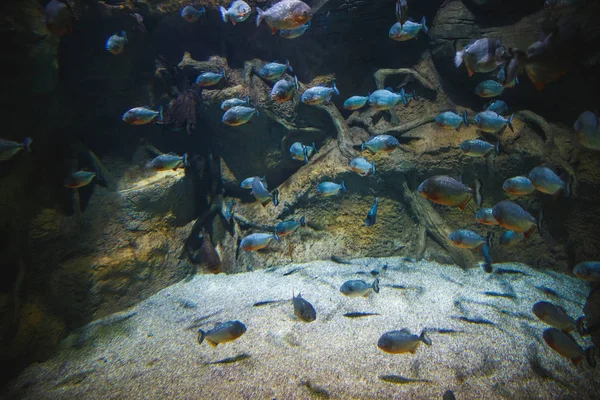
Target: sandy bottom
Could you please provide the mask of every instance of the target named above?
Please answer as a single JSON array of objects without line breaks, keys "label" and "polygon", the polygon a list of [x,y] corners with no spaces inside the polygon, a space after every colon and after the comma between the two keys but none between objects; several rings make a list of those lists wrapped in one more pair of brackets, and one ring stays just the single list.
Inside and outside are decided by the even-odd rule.
[{"label": "sandy bottom", "polygon": [[[453,266],[395,258],[354,260],[352,265],[316,262],[234,275],[199,275],[161,291],[133,308],[87,325],[67,338],[54,358],[27,368],[5,393],[10,398],[45,399],[303,399],[316,398],[357,399],[441,399],[444,392],[451,388],[458,399],[595,399],[600,391],[600,374],[583,362],[576,366],[549,348],[540,336],[547,327],[531,313],[534,302],[545,300],[562,306],[573,317],[580,317],[588,288],[584,282],[551,272],[540,272],[520,264],[495,264],[496,273],[487,275],[481,268],[465,271]],[[406,328],[417,334],[427,327],[432,346],[421,345],[415,354],[386,354],[377,347],[377,341],[384,332]],[[247,333],[237,340],[214,348],[197,342],[197,328],[211,329],[217,322],[240,319],[247,327]],[[373,280],[373,272],[380,279],[381,291],[366,298],[347,298],[338,291],[342,283],[350,279]],[[294,317],[291,299],[293,290],[311,302],[317,311],[317,321],[305,324]],[[353,319],[343,316],[349,312],[370,312],[381,314]],[[574,334],[575,339],[586,348],[591,342]],[[257,307],[254,303],[268,300],[281,301]],[[214,363],[237,357],[237,362]],[[392,374],[396,383],[382,380]]]}]

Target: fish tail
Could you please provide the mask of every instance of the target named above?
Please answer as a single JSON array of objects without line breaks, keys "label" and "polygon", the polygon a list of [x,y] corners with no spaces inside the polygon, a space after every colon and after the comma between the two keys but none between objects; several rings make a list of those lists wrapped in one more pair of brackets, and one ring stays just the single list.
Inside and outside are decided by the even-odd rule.
[{"label": "fish tail", "polygon": [[377,278],[373,281],[372,288],[375,293],[379,293],[380,289],[379,284],[379,279]]},{"label": "fish tail", "polygon": [[299,88],[297,76],[294,76],[294,81],[296,92]]},{"label": "fish tail", "polygon": [[468,126],[469,128],[469,123],[468,119],[467,112],[465,109],[462,116],[463,122],[467,128]]},{"label": "fish tail", "polygon": [[585,354],[586,360],[588,364],[590,367],[595,368],[596,366],[595,353],[596,355],[596,349],[593,345],[585,350]]},{"label": "fish tail", "polygon": [[23,144],[24,148],[25,151],[30,152],[31,150],[31,145],[33,141],[34,140],[30,137],[28,137],[24,140]]},{"label": "fish tail", "polygon": [[407,99],[406,98],[406,94],[404,88],[401,88],[400,95],[401,100],[404,105],[407,105],[408,103]]},{"label": "fish tail", "polygon": [[277,229],[276,228],[273,235],[274,239],[274,240],[278,242],[279,241],[279,237],[277,233]]},{"label": "fish tail", "polygon": [[483,198],[481,193],[482,183],[480,179],[476,179],[475,182],[475,201],[478,207],[481,207],[483,202]]},{"label": "fish tail", "polygon": [[514,112],[510,117],[507,123],[512,132],[514,132],[514,129],[512,123],[514,116]]},{"label": "fish tail", "polygon": [[248,106],[250,106],[250,97],[248,96],[246,96],[245,101]]},{"label": "fish tail", "polygon": [[486,243],[489,247],[490,251],[493,247],[493,240],[495,236],[495,235],[493,231],[489,231],[486,237]]},{"label": "fish tail", "polygon": [[198,342],[200,346],[203,342],[206,336],[206,332],[201,329],[199,329],[198,332]]},{"label": "fish tail", "polygon": [[564,183],[564,197],[567,198],[571,197],[572,192],[572,188],[573,178],[570,174],[566,174],[565,178],[562,179]]},{"label": "fish tail", "polygon": [[416,89],[414,89],[412,93],[411,92],[412,98],[413,100],[418,101],[419,101],[419,98],[416,93]]},{"label": "fish tail", "polygon": [[227,78],[227,77],[225,69],[224,70],[223,68],[222,73],[223,78],[226,82]]},{"label": "fish tail", "polygon": [[227,11],[224,7],[220,6],[219,9],[223,22],[227,23],[228,22],[228,18]]},{"label": "fish tail", "polygon": [[162,122],[163,120],[163,108],[161,105],[158,110],[158,120]]},{"label": "fish tail", "polygon": [[286,59],[286,66],[289,72],[293,73],[294,72],[293,69],[290,64],[288,59]]},{"label": "fish tail", "polygon": [[423,29],[426,34],[428,33],[428,27],[426,25],[426,18],[424,15],[421,20],[421,25]]},{"label": "fish tail", "polygon": [[344,191],[342,192],[347,192],[347,189],[345,185],[344,180],[343,181],[342,179],[340,185],[342,190]]},{"label": "fish tail", "polygon": [[588,332],[585,325],[586,319],[586,318],[582,316],[577,319],[575,323],[576,329],[580,336],[583,336],[587,334]]},{"label": "fish tail", "polygon": [[123,37],[127,42],[127,35],[125,31],[123,30],[121,31],[119,32],[121,33],[119,33],[121,37]]},{"label": "fish tail", "polygon": [[304,160],[307,165],[308,162],[308,151],[307,146],[304,146],[303,151]]},{"label": "fish tail", "polygon": [[424,328],[421,333],[419,337],[421,341],[427,345],[431,346],[432,343],[430,338],[428,336],[426,330],[426,328]]},{"label": "fish tail", "polygon": [[183,158],[184,167],[189,167],[188,153],[184,153]]},{"label": "fish tail", "polygon": [[500,147],[500,141],[498,137],[497,140],[497,141],[494,147],[495,147],[495,151],[496,155],[499,155],[500,153],[501,148]]},{"label": "fish tail", "polygon": [[256,26],[258,27],[261,23],[264,18],[264,11],[263,11],[258,7],[256,7],[256,10],[258,14],[256,20]]},{"label": "fish tail", "polygon": [[365,151],[366,147],[366,144],[364,140],[362,140],[361,147],[361,151]]},{"label": "fish tail", "polygon": [[273,198],[273,204],[276,206],[280,205],[279,204],[279,190],[277,189],[275,189],[272,194]]},{"label": "fish tail", "polygon": [[332,80],[332,88],[334,92],[335,92],[337,96],[338,95],[340,94],[335,82],[336,82],[335,78],[333,79]]},{"label": "fish tail", "polygon": [[375,161],[372,162],[371,170],[373,175],[375,175],[376,171],[375,165]]},{"label": "fish tail", "polygon": [[456,52],[454,60],[455,66],[456,67],[458,68],[463,62],[464,52],[464,48],[463,50],[457,51]]},{"label": "fish tail", "polygon": [[306,24],[309,29],[311,25],[311,21],[307,21],[309,22]]},{"label": "fish tail", "polygon": [[312,142],[312,147],[315,153],[318,153],[318,150],[314,142]]},{"label": "fish tail", "polygon": [[306,226],[306,218],[303,216],[302,216],[299,221],[301,226],[304,227]]}]

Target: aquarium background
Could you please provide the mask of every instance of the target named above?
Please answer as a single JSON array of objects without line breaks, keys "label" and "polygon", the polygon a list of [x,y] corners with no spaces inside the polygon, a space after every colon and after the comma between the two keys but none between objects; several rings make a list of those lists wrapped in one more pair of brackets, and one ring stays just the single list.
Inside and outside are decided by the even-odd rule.
[{"label": "aquarium background", "polygon": [[[600,161],[596,151],[581,147],[572,128],[582,111],[599,112],[600,5],[592,0],[565,7],[545,7],[544,1],[450,0],[408,1],[411,18],[419,22],[424,15],[429,31],[403,43],[391,40],[386,33],[396,21],[394,1],[307,1],[315,13],[308,31],[292,41],[255,24],[256,6],[266,9],[272,2],[247,2],[254,10],[248,20],[234,25],[222,22],[217,2],[193,2],[207,13],[193,24],[179,16],[187,1],[73,1],[73,31],[60,37],[49,34],[44,21],[44,2],[27,0],[2,4],[3,58],[2,138],[17,141],[33,137],[31,152],[21,152],[0,165],[0,230],[4,270],[1,286],[2,330],[0,345],[3,362],[13,367],[3,380],[12,396],[27,397],[25,387],[39,384],[15,380],[27,366],[55,358],[63,340],[92,322],[123,312],[172,285],[188,281],[198,289],[211,285],[212,273],[238,274],[249,282],[271,279],[258,270],[276,269],[281,276],[306,262],[327,261],[328,268],[314,273],[321,278],[352,275],[353,267],[367,274],[383,269],[382,257],[397,257],[394,265],[428,261],[439,276],[438,264],[479,274],[480,279],[492,279],[478,265],[484,260],[479,252],[453,247],[445,238],[456,228],[501,234],[502,228],[479,225],[473,217],[477,207],[472,203],[465,211],[432,203],[417,194],[419,184],[432,175],[450,175],[473,187],[476,178],[482,182],[483,208],[509,198],[501,186],[507,178],[526,174],[535,166],[546,165],[573,177],[573,195],[568,198],[537,193],[515,200],[537,218],[543,216],[542,231],[511,247],[493,246],[493,263],[522,263],[561,282],[557,287],[573,290],[571,316],[588,315],[590,327],[598,326],[599,287],[572,280],[572,268],[580,262],[600,259]],[[564,59],[568,71],[538,91],[524,73],[518,85],[501,93],[514,116],[514,131],[503,131],[499,156],[468,158],[459,149],[460,142],[478,137],[474,127],[449,130],[436,126],[435,116],[449,109],[474,116],[488,103],[473,92],[483,79],[494,79],[495,73],[469,75],[454,65],[455,50],[480,37],[500,37],[505,46],[525,50],[553,26],[567,21],[577,28]],[[277,104],[268,97],[273,85],[256,74],[265,63],[289,60],[300,85],[299,93],[319,84],[330,86],[333,77],[340,92],[328,105],[311,106],[298,101]],[[167,109],[179,97],[192,106],[195,127],[153,124],[132,126],[120,120],[125,110],[138,106]],[[416,92],[420,100],[396,107],[400,123],[392,123],[389,113],[366,107],[355,112],[343,109],[344,99],[388,87]],[[280,221],[305,217],[308,225],[259,252],[239,251],[239,241],[250,233],[270,231]],[[259,112],[250,123],[235,127],[222,124],[221,101],[248,96]],[[156,172],[145,166],[153,157],[149,144],[165,153],[188,154],[190,165],[183,170]],[[279,189],[279,205],[262,206],[239,182],[248,177],[265,175],[269,190]],[[599,378],[581,365],[570,371],[568,361],[547,350],[561,362],[560,377],[583,376],[589,391],[567,388],[563,396],[593,394]],[[75,191],[64,187],[65,176],[77,169],[93,170],[98,158],[107,182],[96,181]],[[333,398],[342,396],[322,382],[313,384],[299,376],[279,398],[319,396],[319,386]],[[396,136],[402,147],[389,154],[362,154],[361,142],[381,133]],[[230,292],[198,298],[190,320],[219,311],[215,303],[245,293],[231,282]],[[307,163],[289,158],[289,147],[295,142],[314,143],[319,150]],[[211,88],[193,89],[199,73],[225,69],[228,79]],[[332,198],[314,195],[319,182],[343,180],[348,191]],[[350,159],[361,156],[376,164],[377,173],[363,178],[348,168]],[[124,29],[128,39],[122,54],[114,55],[104,49],[108,37]],[[534,291],[539,282],[521,286],[523,299],[564,301]],[[392,293],[371,308],[381,314],[392,313]],[[379,200],[376,224],[367,228],[364,222],[376,196]],[[194,332],[173,322],[172,326],[198,350]],[[315,289],[309,298],[318,304],[338,292]],[[413,332],[440,322],[434,319],[417,323],[415,310]],[[236,199],[234,219],[225,218],[227,203]],[[522,323],[535,324],[538,344],[543,325],[535,318]],[[303,274],[297,290],[310,290],[310,280]],[[413,378],[433,380],[433,376],[411,369]],[[217,251],[218,267],[208,267],[206,261]],[[274,299],[292,298],[286,287]],[[358,336],[370,329],[366,323],[355,328]],[[431,289],[437,282],[423,279],[421,286]],[[385,325],[378,334],[403,326]],[[349,320],[331,317],[339,327]],[[598,330],[592,330],[592,340],[598,345]],[[226,319],[242,319],[229,310]],[[244,360],[230,365],[242,371]],[[363,397],[348,389],[345,396]],[[393,284],[403,284],[399,273]],[[315,346],[305,351],[319,355]],[[371,353],[380,353],[373,342]]]}]

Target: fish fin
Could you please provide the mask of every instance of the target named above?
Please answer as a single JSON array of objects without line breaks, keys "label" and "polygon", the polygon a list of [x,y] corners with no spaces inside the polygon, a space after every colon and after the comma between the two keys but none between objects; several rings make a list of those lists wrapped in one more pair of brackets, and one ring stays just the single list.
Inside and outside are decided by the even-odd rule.
[{"label": "fish fin", "polygon": [[345,185],[344,180],[341,180],[340,186],[341,184],[341,190],[342,188],[343,192],[347,192],[347,189]]},{"label": "fish fin", "polygon": [[290,64],[288,59],[286,59],[286,65],[289,72],[292,73],[294,72],[293,69]]},{"label": "fish fin", "polygon": [[318,150],[314,142],[312,142],[312,148],[313,148],[315,153],[318,153]]},{"label": "fish fin", "polygon": [[338,95],[340,94],[339,91],[336,86],[336,80],[334,79],[332,79],[332,88],[334,92],[335,92],[337,96]]},{"label": "fish fin", "polygon": [[463,122],[467,128],[468,126],[469,128],[469,123],[468,119],[467,112],[465,109],[462,115]]},{"label": "fish fin", "polygon": [[595,368],[596,366],[596,362],[595,357],[596,353],[596,349],[593,345],[585,350],[585,357],[587,362],[590,367]]},{"label": "fish fin", "polygon": [[510,117],[507,123],[512,132],[514,132],[514,129],[512,123],[514,116],[514,112]]},{"label": "fish fin", "polygon": [[426,35],[428,32],[428,27],[426,25],[426,18],[424,15],[421,20],[421,25],[423,29]]},{"label": "fish fin", "polygon": [[273,35],[277,32],[277,28],[272,28],[271,31],[272,36]]},{"label": "fish fin", "polygon": [[420,338],[426,345],[431,346],[432,343],[430,338],[428,337],[426,328],[424,328],[421,333],[420,336]]},{"label": "fish fin", "polygon": [[27,137],[23,142],[23,144],[25,151],[30,152],[31,152],[31,145],[33,141],[34,140],[30,137]]},{"label": "fish fin", "polygon": [[483,202],[483,198],[481,193],[482,183],[480,179],[476,179],[475,182],[475,201],[478,207],[481,207]]},{"label": "fish fin", "polygon": [[375,161],[373,161],[372,164],[372,169],[371,167],[372,173],[374,176],[376,172],[375,164]]},{"label": "fish fin", "polygon": [[456,67],[458,68],[463,62],[464,52],[464,48],[463,50],[457,51],[456,52],[454,62]]},{"label": "fish fin", "polygon": [[372,286],[373,290],[375,293],[379,293],[380,289],[379,284],[379,280],[380,279],[376,278],[373,283]]},{"label": "fish fin", "polygon": [[224,7],[220,6],[219,9],[223,22],[227,23],[228,22],[228,18],[227,11]]},{"label": "fish fin", "polygon": [[231,21],[234,26],[238,23],[234,20],[236,19],[232,19]]},{"label": "fish fin", "polygon": [[207,343],[213,347],[217,347],[218,346],[218,342],[213,341],[208,338],[205,339]]},{"label": "fish fin", "polygon": [[474,73],[468,66],[467,69],[469,77],[471,77],[475,74]]},{"label": "fish fin", "polygon": [[163,120],[163,108],[161,105],[158,110],[158,121],[162,122]]},{"label": "fish fin", "polygon": [[199,329],[198,332],[199,336],[198,337],[198,342],[200,346],[204,340],[206,336],[206,333],[201,329]]},{"label": "fish fin", "polygon": [[362,140],[361,147],[361,151],[365,151],[366,147],[366,144],[364,140]]},{"label": "fish fin", "polygon": [[276,206],[280,205],[279,204],[279,190],[277,189],[275,189],[272,194],[273,198],[273,204]]},{"label": "fish fin", "polygon": [[500,153],[501,148],[500,147],[500,141],[498,137],[497,140],[495,147],[495,151],[496,155],[499,155]]},{"label": "fish fin", "polygon": [[256,26],[258,27],[261,23],[264,18],[264,11],[263,11],[258,7],[256,7],[257,14],[258,14],[256,18]]},{"label": "fish fin", "polygon": [[461,211],[464,211],[467,206],[468,202],[469,202],[469,198],[467,198],[463,203],[457,206]]},{"label": "fish fin", "polygon": [[[530,237],[532,233],[536,230],[536,225],[533,225],[535,226],[531,226],[533,227],[531,228],[526,232],[524,232],[524,236],[526,239]],[[540,233],[541,235],[541,232]]]},{"label": "fish fin", "polygon": [[417,347],[414,348],[408,351],[412,354],[415,354],[417,350]]}]

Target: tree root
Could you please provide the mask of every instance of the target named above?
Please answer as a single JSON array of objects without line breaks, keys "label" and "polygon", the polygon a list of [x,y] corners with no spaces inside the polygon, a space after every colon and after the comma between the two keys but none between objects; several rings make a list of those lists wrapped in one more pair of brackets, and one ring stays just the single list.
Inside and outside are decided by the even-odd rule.
[{"label": "tree root", "polygon": [[409,68],[401,68],[399,69],[382,69],[378,70],[373,74],[375,81],[377,89],[384,89],[384,84],[385,80],[388,76],[397,75],[408,75],[412,76],[422,84],[426,88],[430,90],[436,91],[436,87],[418,72],[416,70]]},{"label": "tree root", "polygon": [[376,129],[372,123],[369,123],[370,118],[361,117],[354,112],[348,119],[348,124],[358,126],[363,128],[371,135],[377,135],[386,134],[394,136],[399,136],[422,125],[434,122],[437,115],[431,115],[423,117],[419,119],[410,121],[390,128],[380,129]]},{"label": "tree root", "polygon": [[531,111],[527,110],[518,111],[515,115],[525,123],[535,125],[542,131],[544,135],[543,139],[550,144],[554,142],[554,136],[550,124],[541,116]]}]

